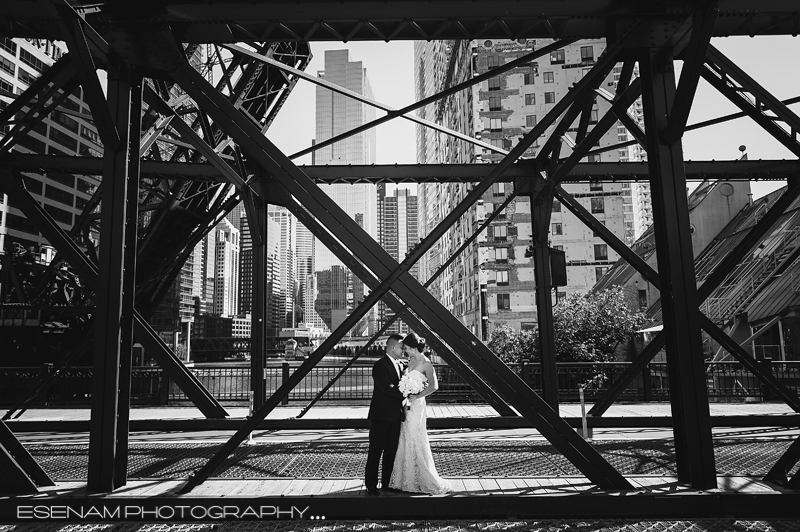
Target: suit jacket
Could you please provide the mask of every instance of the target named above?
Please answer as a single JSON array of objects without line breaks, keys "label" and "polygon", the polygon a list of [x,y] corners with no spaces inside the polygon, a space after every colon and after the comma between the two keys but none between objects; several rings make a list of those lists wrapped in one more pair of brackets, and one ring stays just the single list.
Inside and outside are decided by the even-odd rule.
[{"label": "suit jacket", "polygon": [[399,378],[393,363],[388,355],[384,355],[373,365],[372,372],[374,387],[368,415],[368,420],[399,421],[403,413],[402,406],[403,395],[398,388]]}]

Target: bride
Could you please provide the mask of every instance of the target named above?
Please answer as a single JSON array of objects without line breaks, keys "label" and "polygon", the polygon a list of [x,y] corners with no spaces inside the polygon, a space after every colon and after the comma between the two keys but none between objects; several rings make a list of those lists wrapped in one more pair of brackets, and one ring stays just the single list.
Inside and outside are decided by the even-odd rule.
[{"label": "bride", "polygon": [[389,486],[393,488],[409,492],[436,494],[446,493],[451,490],[449,483],[438,475],[433,459],[427,434],[426,421],[426,404],[425,397],[435,392],[439,388],[435,371],[430,361],[423,353],[426,345],[425,339],[411,332],[403,341],[403,351],[408,357],[409,362],[406,373],[418,372],[426,377],[427,385],[421,392],[407,396],[410,408],[406,413],[406,420],[402,423],[398,449]]}]

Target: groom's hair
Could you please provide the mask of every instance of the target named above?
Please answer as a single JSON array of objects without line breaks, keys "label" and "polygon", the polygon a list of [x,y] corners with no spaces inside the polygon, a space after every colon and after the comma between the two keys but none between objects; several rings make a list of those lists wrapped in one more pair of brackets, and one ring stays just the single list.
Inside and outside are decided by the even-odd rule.
[{"label": "groom's hair", "polygon": [[393,334],[389,336],[389,337],[386,344],[387,349],[397,343],[399,343],[403,341],[403,337],[401,335],[397,334]]}]

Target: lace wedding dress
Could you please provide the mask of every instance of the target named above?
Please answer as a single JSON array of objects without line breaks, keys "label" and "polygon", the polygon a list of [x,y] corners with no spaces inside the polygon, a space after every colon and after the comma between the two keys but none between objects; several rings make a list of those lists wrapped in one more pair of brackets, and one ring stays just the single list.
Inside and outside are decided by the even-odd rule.
[{"label": "lace wedding dress", "polygon": [[422,398],[411,403],[410,408],[406,413],[406,420],[402,423],[398,448],[394,463],[393,470],[390,482],[390,487],[409,492],[436,494],[446,493],[451,490],[449,483],[438,475],[434,462],[427,434],[426,419],[426,400]]}]

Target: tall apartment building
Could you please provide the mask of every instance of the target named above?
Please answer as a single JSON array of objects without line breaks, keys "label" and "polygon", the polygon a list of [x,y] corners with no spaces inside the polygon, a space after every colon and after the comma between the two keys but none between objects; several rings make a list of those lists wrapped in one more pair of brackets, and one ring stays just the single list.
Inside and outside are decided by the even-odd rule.
[{"label": "tall apartment building", "polygon": [[[55,110],[31,130],[11,149],[18,152],[43,154],[101,156],[102,148],[87,105],[82,99],[82,92],[79,87]],[[61,43],[35,39],[18,39],[0,38],[0,109],[5,108],[14,96],[21,93],[66,51]],[[63,229],[68,230],[73,226],[76,216],[80,215],[99,184],[99,177],[50,172],[43,174],[22,172],[28,190]],[[38,254],[39,247],[47,243],[38,230],[9,200],[7,196],[0,194],[0,252],[8,252],[14,247],[34,248]],[[11,130],[10,125],[0,132],[1,139]],[[92,239],[97,240],[97,235],[93,233]]]},{"label": "tall apartment building", "polygon": [[[416,98],[420,100],[473,77],[470,43],[466,41],[432,41],[414,43]],[[480,290],[478,272],[478,246],[473,242],[452,264],[432,281],[428,290],[467,327],[478,335],[481,327]],[[469,191],[470,186],[456,183],[422,183],[417,188],[419,238],[424,238],[450,213]],[[435,163],[456,164],[475,162],[474,145],[422,126],[417,125],[417,162],[423,164]],[[441,237],[419,262],[419,279],[423,284],[429,281],[470,235],[477,218],[477,207],[472,206],[453,229]],[[473,90],[464,90],[418,110],[418,116],[438,123],[467,135],[473,135]]]},{"label": "tall apartment building", "polygon": [[[267,304],[266,331],[267,336],[278,336],[281,328],[280,316],[281,312],[279,305],[281,298],[279,290],[280,282],[280,260],[279,256],[280,234],[281,229],[279,224],[269,216],[266,221],[267,232],[266,237],[266,287],[264,287]],[[251,235],[246,215],[241,213],[239,226],[240,230],[239,306],[239,316],[252,315],[254,263],[254,253]]]},{"label": "tall apartment building", "polygon": [[[532,62],[489,79],[476,87],[475,118],[476,136],[499,147],[510,149],[539,122],[568,91],[576,83],[588,72],[605,47],[605,40],[579,41]],[[496,325],[505,324],[518,328],[532,328],[536,322],[534,267],[532,253],[526,251],[532,240],[530,197],[518,196],[480,237],[482,274],[481,284],[486,288],[485,310],[487,335]],[[588,292],[618,258],[605,242],[556,200],[553,206],[549,235],[550,247],[564,251],[567,262],[567,286],[558,288],[559,295],[571,292]],[[589,183],[564,184],[563,188],[580,202],[621,240],[626,238],[626,217],[630,233],[632,218],[630,183]],[[474,62],[476,73],[481,74],[553,41],[551,40],[483,41],[474,44]],[[488,216],[512,191],[513,185],[499,183],[484,195],[478,218]],[[634,155],[628,147],[586,157],[583,162],[631,160]],[[624,129],[619,122],[600,139],[599,147],[616,145],[621,137],[628,138]],[[590,129],[610,107],[610,103],[598,97],[591,112]],[[485,150],[480,159],[492,162],[502,159],[502,155]],[[613,93],[615,82],[613,71],[601,86]],[[525,153],[526,158],[538,154],[538,139]],[[569,156],[572,148],[566,142],[562,144],[561,157]],[[577,129],[577,119],[566,134],[573,136]]]},{"label": "tall apartment building", "polygon": [[297,288],[296,267],[296,218],[284,207],[269,205],[268,215],[279,227],[278,246],[277,291],[278,297],[275,305],[279,316],[279,321],[281,328],[291,328],[296,326],[295,313],[295,296]]},{"label": "tall apartment building", "polygon": [[325,329],[327,327],[322,319],[317,313],[315,307],[316,294],[315,261],[316,237],[304,226],[299,221],[296,225],[296,256],[298,289],[296,305],[302,307],[302,315],[297,317],[297,321],[304,323],[312,327]]},{"label": "tall apartment building", "polygon": [[238,315],[239,263],[239,232],[227,219],[223,219],[215,228],[214,279],[214,293],[213,297],[214,307],[214,314],[225,317],[230,317]]},{"label": "tall apartment building", "polygon": [[[408,189],[394,189],[391,195],[387,195],[386,184],[378,184],[378,221],[379,243],[397,262],[402,262],[407,254],[418,242],[418,208],[417,197]],[[382,302],[379,305],[378,328],[382,328],[396,313]],[[387,330],[387,334],[411,332],[406,324],[399,319]],[[413,266],[410,272],[415,278],[419,278],[419,264]]]},{"label": "tall apartment building", "polygon": [[[335,93],[324,87],[316,86],[316,123],[315,142],[320,143],[375,119],[375,108],[343,95]],[[377,240],[377,190],[374,184],[353,184],[349,185],[324,185],[320,187],[349,215],[355,220],[360,216],[362,226],[368,234]],[[313,164],[322,165],[371,164],[375,162],[376,146],[375,132],[374,128],[314,151]],[[373,96],[366,70],[360,61],[351,61],[348,50],[327,50],[325,54],[325,70],[318,72],[318,76],[330,82],[370,98]],[[316,272],[324,271],[342,263],[322,245],[314,248]],[[349,306],[363,298],[363,283],[352,281],[352,274],[347,273],[350,277],[349,290],[360,290],[360,294],[351,294],[348,298]],[[318,298],[339,301],[335,294],[325,295],[321,291],[332,285],[317,278]],[[374,309],[366,318],[368,322],[374,324]],[[330,327],[330,321],[322,316],[323,320]]]}]

